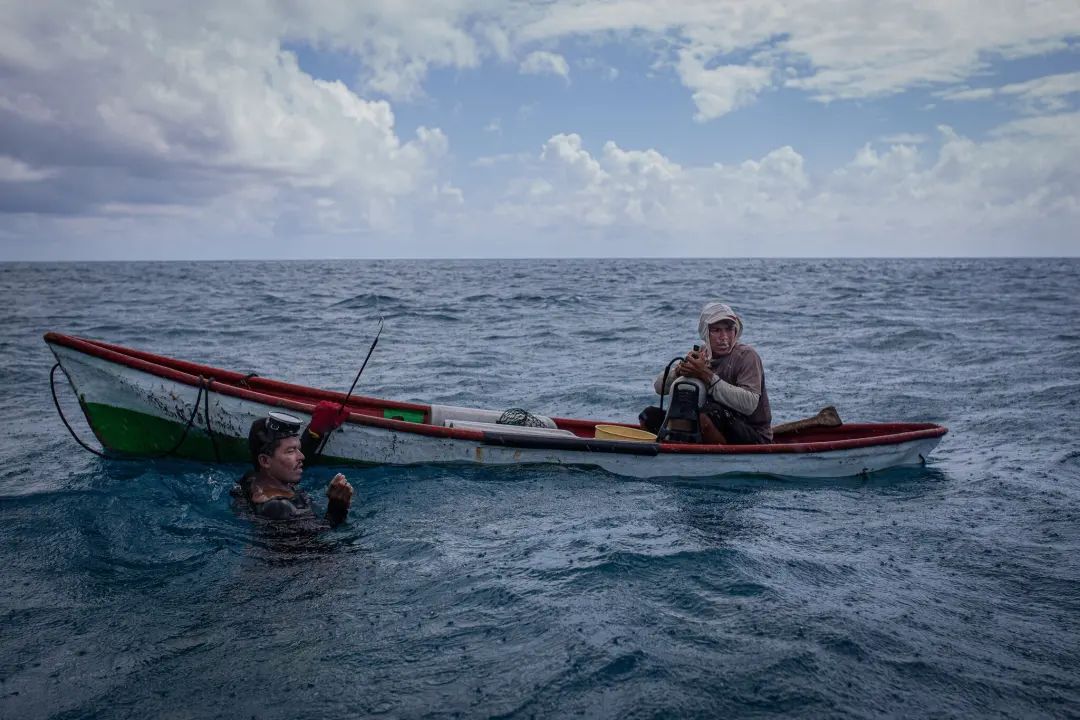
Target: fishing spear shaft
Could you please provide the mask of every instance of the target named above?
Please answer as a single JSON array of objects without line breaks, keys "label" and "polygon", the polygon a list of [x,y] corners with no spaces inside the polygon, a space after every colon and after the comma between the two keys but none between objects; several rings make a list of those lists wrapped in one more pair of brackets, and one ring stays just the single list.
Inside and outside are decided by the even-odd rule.
[{"label": "fishing spear shaft", "polygon": [[339,412],[344,408],[357,384],[377,344],[383,328],[383,321],[380,317],[380,322],[378,330],[374,339],[368,351],[364,361],[355,378],[346,396],[339,407]]}]

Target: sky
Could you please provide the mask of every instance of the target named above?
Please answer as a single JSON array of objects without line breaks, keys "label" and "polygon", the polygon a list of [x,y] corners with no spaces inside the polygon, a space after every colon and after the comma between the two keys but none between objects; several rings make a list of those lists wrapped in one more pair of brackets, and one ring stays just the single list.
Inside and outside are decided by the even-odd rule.
[{"label": "sky", "polygon": [[0,261],[290,258],[1079,256],[1080,244],[1080,4],[1074,0],[939,0],[917,3],[847,0],[650,1],[640,0],[249,0],[172,2],[117,0],[0,0]]}]

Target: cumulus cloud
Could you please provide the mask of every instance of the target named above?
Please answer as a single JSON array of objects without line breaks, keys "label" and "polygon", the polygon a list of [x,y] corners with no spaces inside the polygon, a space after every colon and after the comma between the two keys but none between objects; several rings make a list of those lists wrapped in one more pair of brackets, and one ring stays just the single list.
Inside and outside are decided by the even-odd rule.
[{"label": "cumulus cloud", "polygon": [[678,65],[678,73],[684,84],[693,91],[692,98],[698,110],[694,118],[699,121],[712,120],[753,102],[759,92],[771,84],[771,71],[767,68],[739,65],[726,65],[708,69],[699,55],[688,51],[682,53]]},{"label": "cumulus cloud", "polygon": [[[522,163],[520,180],[510,183],[482,224],[513,229],[521,237],[528,230],[551,237],[592,238],[587,244],[569,243],[561,249],[568,254],[627,254],[740,255],[792,254],[792,247],[802,247],[805,254],[920,255],[947,253],[1022,254],[1037,246],[1065,254],[1080,218],[1080,139],[1073,129],[1080,118],[1073,114],[1035,124],[1034,118],[1007,124],[985,142],[976,142],[942,125],[934,149],[913,144],[862,145],[841,168],[813,172],[795,147],[781,146],[756,159],[733,164],[682,166],[654,150],[627,150],[608,140],[597,153],[588,151],[583,138],[573,133],[551,136],[532,163]],[[1026,239],[1036,233],[1037,245]]]},{"label": "cumulus cloud", "polygon": [[361,68],[359,80],[363,90],[381,93],[393,99],[413,98],[423,94],[423,84],[431,68],[474,68],[488,55],[505,58],[509,52],[509,37],[501,23],[487,21],[489,14],[484,2],[429,0],[405,3],[398,0],[371,0],[351,3],[334,0],[314,0],[310,2],[266,4],[257,0],[239,0],[231,4],[230,20],[237,21],[236,15],[248,15],[268,33],[287,40],[307,43],[320,49],[337,51],[355,60]]},{"label": "cumulus cloud", "polygon": [[567,61],[561,55],[545,51],[535,51],[528,54],[520,64],[520,69],[523,73],[541,75],[548,74],[558,76],[569,80],[569,67]]},{"label": "cumulus cloud", "polygon": [[[60,19],[47,4],[21,4],[4,12],[15,20],[0,32],[0,61],[7,67],[0,93],[0,170],[6,180],[23,182],[2,195],[0,212],[105,218],[159,214],[171,219],[184,216],[183,208],[217,209],[231,219],[218,226],[233,226],[242,217],[249,222],[238,234],[342,232],[375,228],[390,229],[411,221],[398,213],[401,198],[428,200],[449,141],[439,129],[420,128],[412,139],[399,138],[389,102],[363,98],[341,82],[317,80],[301,70],[294,55],[282,49],[273,18],[235,8],[157,8],[152,15],[144,8],[73,4]],[[263,217],[287,218],[275,225]]]}]

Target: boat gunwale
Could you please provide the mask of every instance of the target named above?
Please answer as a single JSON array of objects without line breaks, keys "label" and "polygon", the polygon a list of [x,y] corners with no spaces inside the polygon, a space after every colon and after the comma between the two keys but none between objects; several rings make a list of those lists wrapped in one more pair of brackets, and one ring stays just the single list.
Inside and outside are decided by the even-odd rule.
[{"label": "boat gunwale", "polygon": [[[344,393],[294,384],[169,357],[97,340],[92,340],[54,332],[44,334],[45,343],[59,345],[103,360],[195,387],[207,379],[215,383],[214,392],[273,406],[294,409],[309,415],[318,400],[343,401]],[[854,431],[871,431],[875,433],[864,437],[796,443],[788,442],[763,445],[715,445],[658,443],[658,453],[662,455],[705,455],[804,454],[901,444],[913,441],[944,436],[949,431],[945,427],[931,423],[851,423],[844,426]],[[401,432],[485,443],[485,431],[465,428],[450,428],[350,412],[347,423]],[[366,404],[376,407],[431,412],[431,405],[353,395],[349,403]],[[634,427],[626,423],[570,418],[553,418],[558,425],[585,428],[601,423]],[[239,386],[256,381],[266,392]],[[299,402],[287,396],[299,396],[312,399],[310,403]]]}]

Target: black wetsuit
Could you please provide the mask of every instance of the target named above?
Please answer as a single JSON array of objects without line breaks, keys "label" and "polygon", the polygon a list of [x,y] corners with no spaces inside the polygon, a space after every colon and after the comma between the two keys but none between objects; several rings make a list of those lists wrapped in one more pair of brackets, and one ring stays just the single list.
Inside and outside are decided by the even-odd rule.
[{"label": "black wetsuit", "polygon": [[[254,503],[251,498],[251,486],[255,476],[255,471],[248,471],[232,489],[231,494],[236,500],[246,500],[248,507],[255,516],[271,521],[288,521],[295,520],[318,523],[314,509],[306,492],[296,487],[292,498],[274,498],[262,503]],[[305,464],[316,461],[321,438],[306,428],[300,435],[301,451],[305,457]],[[331,528],[344,522],[348,514],[349,506],[341,501],[330,500],[324,518]]]},{"label": "black wetsuit", "polygon": [[[274,498],[262,503],[256,503],[252,502],[249,495],[247,499],[254,514],[265,519],[273,521],[315,518],[315,511],[311,504],[309,496],[304,491],[296,489],[292,498]],[[341,501],[330,500],[324,517],[331,527],[338,525],[346,519],[349,507]]]}]

